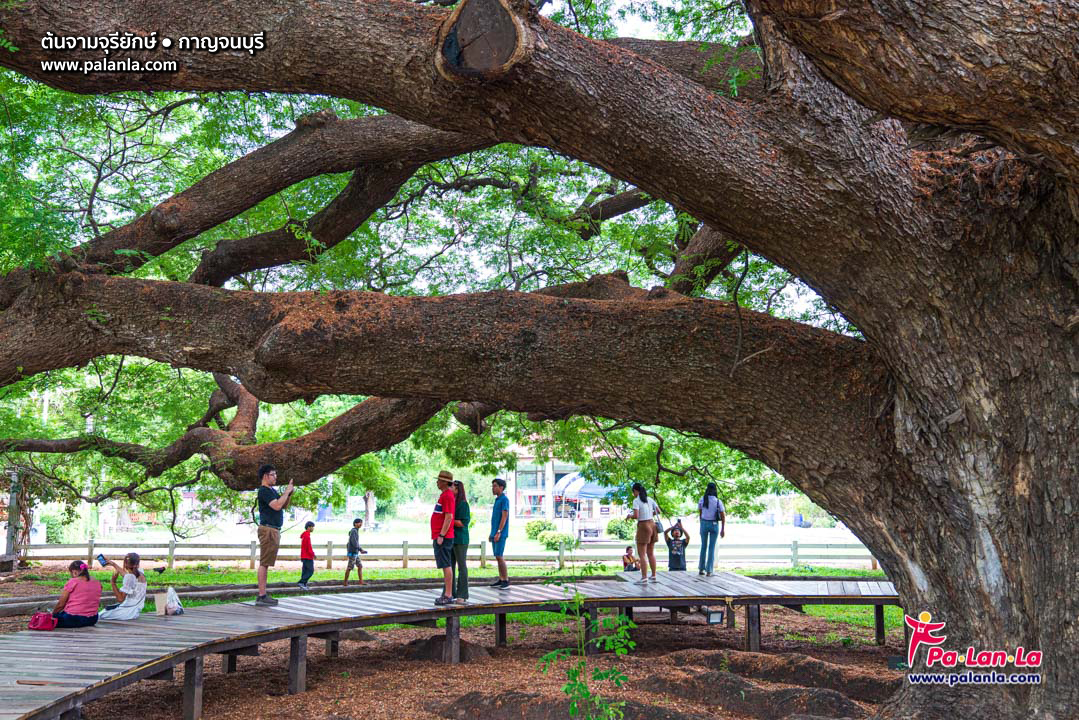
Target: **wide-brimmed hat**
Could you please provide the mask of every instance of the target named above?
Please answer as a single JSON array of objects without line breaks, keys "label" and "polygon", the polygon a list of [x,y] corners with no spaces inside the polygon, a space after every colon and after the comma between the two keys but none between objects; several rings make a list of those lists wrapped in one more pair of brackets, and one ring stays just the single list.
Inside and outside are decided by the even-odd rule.
[{"label": "wide-brimmed hat", "polygon": [[453,476],[452,472],[445,470],[441,470],[438,475],[436,481],[444,481],[448,483],[453,483]]}]

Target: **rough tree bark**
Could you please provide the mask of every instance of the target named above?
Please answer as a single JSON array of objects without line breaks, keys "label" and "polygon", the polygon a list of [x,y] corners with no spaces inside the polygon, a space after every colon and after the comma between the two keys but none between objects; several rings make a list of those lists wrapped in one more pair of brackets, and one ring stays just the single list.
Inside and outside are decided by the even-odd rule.
[{"label": "rough tree bark", "polygon": [[[401,403],[473,401],[460,415],[479,430],[485,414],[499,407],[550,414],[584,412],[696,431],[739,448],[769,464],[842,519],[880,558],[911,613],[926,609],[946,622],[949,648],[1043,650],[1040,686],[906,686],[880,713],[887,718],[1015,717],[1070,719],[1079,707],[1079,597],[1070,589],[1079,579],[1079,237],[1076,3],[753,0],[747,3],[764,61],[763,77],[737,102],[712,92],[715,81],[696,77],[685,44],[595,42],[530,14],[497,19],[492,53],[479,56],[453,41],[477,29],[457,25],[463,14],[395,0],[220,2],[197,14],[166,0],[132,3],[31,0],[0,11],[0,25],[24,52],[0,54],[0,63],[45,83],[78,92],[150,89],[322,92],[378,105],[448,141],[475,148],[505,141],[549,147],[594,164],[799,276],[862,330],[864,343],[705,301],[670,296],[660,303],[616,286],[609,299],[495,293],[424,299],[346,293],[273,296],[106,276],[123,270],[112,253],[136,245],[162,252],[235,214],[211,197],[149,216],[122,241],[106,236],[51,273],[12,273],[0,286],[0,382],[121,352],[237,376],[258,398],[276,402],[330,391],[409,397]],[[119,29],[147,33],[162,26],[175,35],[267,33],[274,41],[259,55],[166,52],[182,69],[172,74],[49,74],[40,69],[42,35],[91,35]],[[937,152],[913,151],[901,121],[941,126],[959,137]],[[355,152],[339,171],[385,163],[393,157]],[[279,142],[294,148],[330,123]],[[310,161],[330,172],[329,153],[315,152]],[[202,282],[217,282],[224,270],[205,271]],[[254,191],[235,204],[258,202]]]}]

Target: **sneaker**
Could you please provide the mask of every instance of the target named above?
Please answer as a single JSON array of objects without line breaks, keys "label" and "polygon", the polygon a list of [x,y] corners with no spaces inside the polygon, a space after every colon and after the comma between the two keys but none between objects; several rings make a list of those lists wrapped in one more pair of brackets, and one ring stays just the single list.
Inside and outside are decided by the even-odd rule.
[{"label": "sneaker", "polygon": [[709,577],[713,577],[713,573],[711,572],[707,572],[706,576]]},{"label": "sneaker", "polygon": [[466,598],[454,598],[453,601],[456,604],[461,605],[465,605],[469,604],[469,600]]},{"label": "sneaker", "polygon": [[699,572],[699,576],[703,576],[705,575],[705,571],[704,570],[700,570]]},{"label": "sneaker", "polygon": [[654,575],[649,578],[649,582],[652,583],[658,583],[658,580],[656,576]]},{"label": "sneaker", "polygon": [[496,578],[495,581],[489,584],[489,587],[496,588],[500,586],[502,581],[501,580]]},{"label": "sneaker", "polygon": [[510,584],[508,580],[503,580],[505,581],[500,581],[498,585],[498,589],[504,589],[509,588]]},{"label": "sneaker", "polygon": [[278,600],[272,597],[268,595],[262,595],[257,597],[255,604],[257,606],[275,606],[279,604]]},{"label": "sneaker", "polygon": [[454,603],[453,598],[442,595],[434,601],[434,604],[440,606],[450,605]]},{"label": "sneaker", "polygon": [[641,580],[634,581],[634,583],[632,584],[639,585],[647,585],[649,581],[646,579],[639,579]]}]

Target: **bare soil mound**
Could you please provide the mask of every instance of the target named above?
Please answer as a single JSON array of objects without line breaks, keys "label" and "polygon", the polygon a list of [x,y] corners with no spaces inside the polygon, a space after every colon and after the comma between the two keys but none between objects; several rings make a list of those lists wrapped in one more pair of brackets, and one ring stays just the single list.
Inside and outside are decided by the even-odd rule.
[{"label": "bare soil mound", "polygon": [[830,663],[798,653],[771,654],[731,651],[710,652],[697,650],[688,650],[671,655],[676,666],[698,666],[728,671],[740,676],[800,686],[832,689],[856,700],[879,704],[901,688],[902,675],[893,671],[879,670],[874,674],[863,668]]},{"label": "bare soil mound", "polygon": [[655,692],[679,696],[701,704],[718,706],[725,710],[766,720],[781,720],[793,714],[819,715],[828,718],[864,718],[867,714],[863,708],[835,690],[814,688],[788,688],[772,690],[762,688],[729,672],[714,671],[701,673],[686,672],[682,677],[652,677],[645,680],[641,686]]}]

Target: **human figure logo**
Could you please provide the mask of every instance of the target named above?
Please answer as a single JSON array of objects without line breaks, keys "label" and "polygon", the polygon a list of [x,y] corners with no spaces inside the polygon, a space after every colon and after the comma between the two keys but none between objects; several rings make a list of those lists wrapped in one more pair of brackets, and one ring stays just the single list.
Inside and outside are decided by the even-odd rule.
[{"label": "human figure logo", "polygon": [[936,637],[933,633],[944,628],[946,622],[931,623],[932,615],[926,611],[922,611],[916,620],[908,615],[904,615],[906,625],[911,628],[910,638],[908,648],[908,658],[907,663],[908,667],[913,667],[914,657],[920,645],[940,645],[946,640],[946,636]]}]

